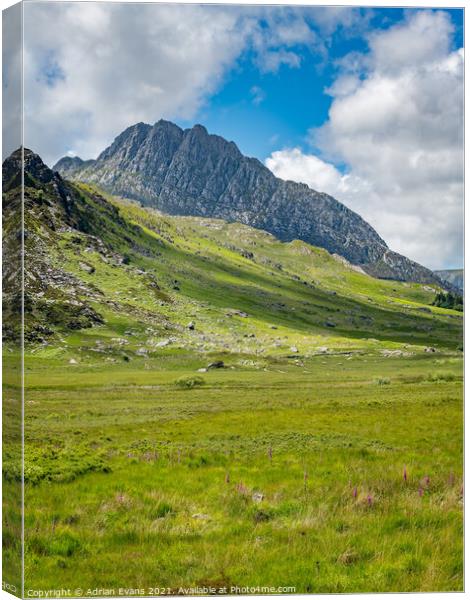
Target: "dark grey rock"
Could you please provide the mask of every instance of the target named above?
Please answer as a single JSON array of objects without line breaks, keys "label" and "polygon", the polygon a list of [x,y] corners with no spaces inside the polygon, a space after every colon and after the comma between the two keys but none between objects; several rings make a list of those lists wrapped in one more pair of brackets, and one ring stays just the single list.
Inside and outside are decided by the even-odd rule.
[{"label": "dark grey rock", "polygon": [[207,369],[215,369],[224,368],[225,366],[224,362],[222,361],[217,361],[210,363],[207,367]]}]

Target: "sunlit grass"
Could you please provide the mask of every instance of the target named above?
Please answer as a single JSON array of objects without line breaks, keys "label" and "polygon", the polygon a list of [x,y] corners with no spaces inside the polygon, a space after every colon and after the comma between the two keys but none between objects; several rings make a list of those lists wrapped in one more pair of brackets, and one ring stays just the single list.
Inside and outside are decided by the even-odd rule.
[{"label": "sunlit grass", "polygon": [[[204,373],[204,385],[174,385],[179,378],[188,379],[195,370],[182,366],[166,372],[164,361],[145,371],[142,363],[127,368],[127,385],[114,381],[119,369],[111,366],[80,371],[49,363],[50,386],[28,392],[27,427],[27,462],[43,470],[40,480],[31,479],[26,488],[27,585],[33,588],[119,586],[147,587],[156,585],[173,589],[194,585],[294,585],[298,592],[457,590],[462,588],[461,364],[450,357],[447,372],[454,374],[429,381],[427,374],[436,367],[433,357],[392,359],[370,356],[343,364],[332,356],[309,359],[301,369],[292,360],[266,361],[267,369],[223,369]],[[417,379],[410,383],[401,380],[411,373]],[[387,377],[390,383],[377,386],[377,379]],[[228,365],[238,362],[235,355],[226,360]],[[35,359],[36,374],[43,362]],[[99,374],[104,385],[96,385]]]}]

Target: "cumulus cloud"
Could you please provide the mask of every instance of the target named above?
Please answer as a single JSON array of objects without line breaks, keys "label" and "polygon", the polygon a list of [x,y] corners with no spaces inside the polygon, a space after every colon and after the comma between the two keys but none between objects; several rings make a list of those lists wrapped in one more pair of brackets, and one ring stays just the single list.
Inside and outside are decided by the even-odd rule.
[{"label": "cumulus cloud", "polygon": [[331,194],[337,192],[342,177],[340,173],[333,165],[326,162],[314,155],[305,154],[298,148],[294,148],[273,152],[270,157],[266,159],[266,166],[278,176],[282,179],[306,183],[306,184],[315,189]]},{"label": "cumulus cloud", "polygon": [[[301,66],[302,56],[299,50],[300,46],[314,50],[320,55],[324,55],[325,51],[324,43],[305,18],[302,11],[280,8],[274,9],[270,6],[270,9],[255,10],[259,17],[259,21],[253,31],[251,43],[256,53],[255,62],[262,73],[277,73],[283,64],[295,69]],[[317,14],[312,12],[312,16]]]},{"label": "cumulus cloud", "polygon": [[[33,3],[25,5],[25,78],[26,144],[43,153],[49,163],[69,149],[87,157],[96,155],[115,135],[134,122],[143,121],[153,122],[161,117],[190,118],[201,105],[206,97],[216,89],[225,71],[243,49],[249,30],[249,23],[241,24],[235,11],[205,10],[198,6],[79,3]],[[50,33],[51,23],[57,24],[52,37]]]},{"label": "cumulus cloud", "polygon": [[372,16],[372,10],[365,8],[343,6],[324,6],[324,7],[314,7],[314,18],[323,35],[330,36],[339,29],[348,35],[355,35],[365,30],[369,23]]},{"label": "cumulus cloud", "polygon": [[22,105],[21,101],[22,95],[22,53],[21,49],[22,9],[21,3],[10,7],[3,12],[2,19],[2,54],[3,58],[2,68],[3,101],[2,106],[3,116],[2,139],[2,161],[22,144]]},{"label": "cumulus cloud", "polygon": [[[463,50],[452,50],[452,25],[447,13],[423,11],[410,14],[404,22],[369,37],[370,52],[361,56],[354,55],[342,63],[339,77],[328,91],[333,97],[328,120],[323,126],[311,132],[312,140],[323,157],[305,156],[298,150],[289,150],[271,156],[266,163],[277,174],[309,184],[329,192],[358,212],[372,224],[392,248],[432,268],[461,267],[463,239],[462,223],[463,211]],[[346,164],[347,175],[343,175],[330,163]]]}]

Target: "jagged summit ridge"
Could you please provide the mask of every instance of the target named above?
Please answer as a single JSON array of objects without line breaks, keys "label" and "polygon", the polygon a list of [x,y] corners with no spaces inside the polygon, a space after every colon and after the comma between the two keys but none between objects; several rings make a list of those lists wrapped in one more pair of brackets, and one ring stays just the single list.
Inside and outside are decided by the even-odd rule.
[{"label": "jagged summit ridge", "polygon": [[374,276],[394,279],[440,284],[438,278],[429,270],[390,250],[386,243],[365,220],[329,195],[312,189],[306,185],[278,179],[257,159],[244,156],[234,143],[216,135],[209,134],[201,124],[184,130],[169,121],[161,120],[152,126],[144,123],[139,123],[126,129],[93,161],[70,160],[66,156],[53,167],[65,177],[95,184],[112,193],[135,199],[169,214],[220,218],[230,222],[236,221],[270,232],[282,241],[299,239],[341,255]]}]

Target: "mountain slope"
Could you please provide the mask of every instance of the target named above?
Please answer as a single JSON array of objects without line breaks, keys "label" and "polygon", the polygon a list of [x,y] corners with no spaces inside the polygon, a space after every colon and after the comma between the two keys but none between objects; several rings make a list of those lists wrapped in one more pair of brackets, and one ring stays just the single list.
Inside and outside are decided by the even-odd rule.
[{"label": "mountain slope", "polygon": [[342,256],[376,277],[425,283],[442,284],[431,271],[390,250],[374,229],[358,215],[330,196],[313,190],[306,185],[278,179],[256,159],[243,156],[234,143],[215,135],[209,135],[203,126],[197,125],[190,129],[183,130],[171,122],[160,120],[153,126],[139,123],[127,129],[94,161],[67,157],[58,161],[54,168],[66,178],[96,184],[112,193],[135,199],[173,215],[187,215],[220,218],[230,222],[235,221],[270,232],[283,241],[302,240]]},{"label": "mountain slope", "polygon": [[[128,201],[105,196],[90,185],[69,183],[47,168],[37,155],[25,150],[25,243],[26,247],[25,327],[28,343],[52,346],[102,354],[109,360],[137,358],[167,351],[192,350],[202,355],[217,352],[280,356],[299,352],[314,354],[327,348],[333,350],[397,348],[404,344],[419,348],[429,345],[455,348],[460,336],[461,314],[430,306],[436,289],[414,284],[378,280],[365,274],[340,257],[300,241],[284,243],[265,232],[241,224],[200,217],[170,217]],[[9,207],[20,192],[19,157],[14,154],[4,165],[4,206]]]},{"label": "mountain slope", "polygon": [[464,269],[451,269],[449,270],[439,270],[434,272],[441,280],[450,284],[454,287],[461,292],[463,292],[464,284]]}]

